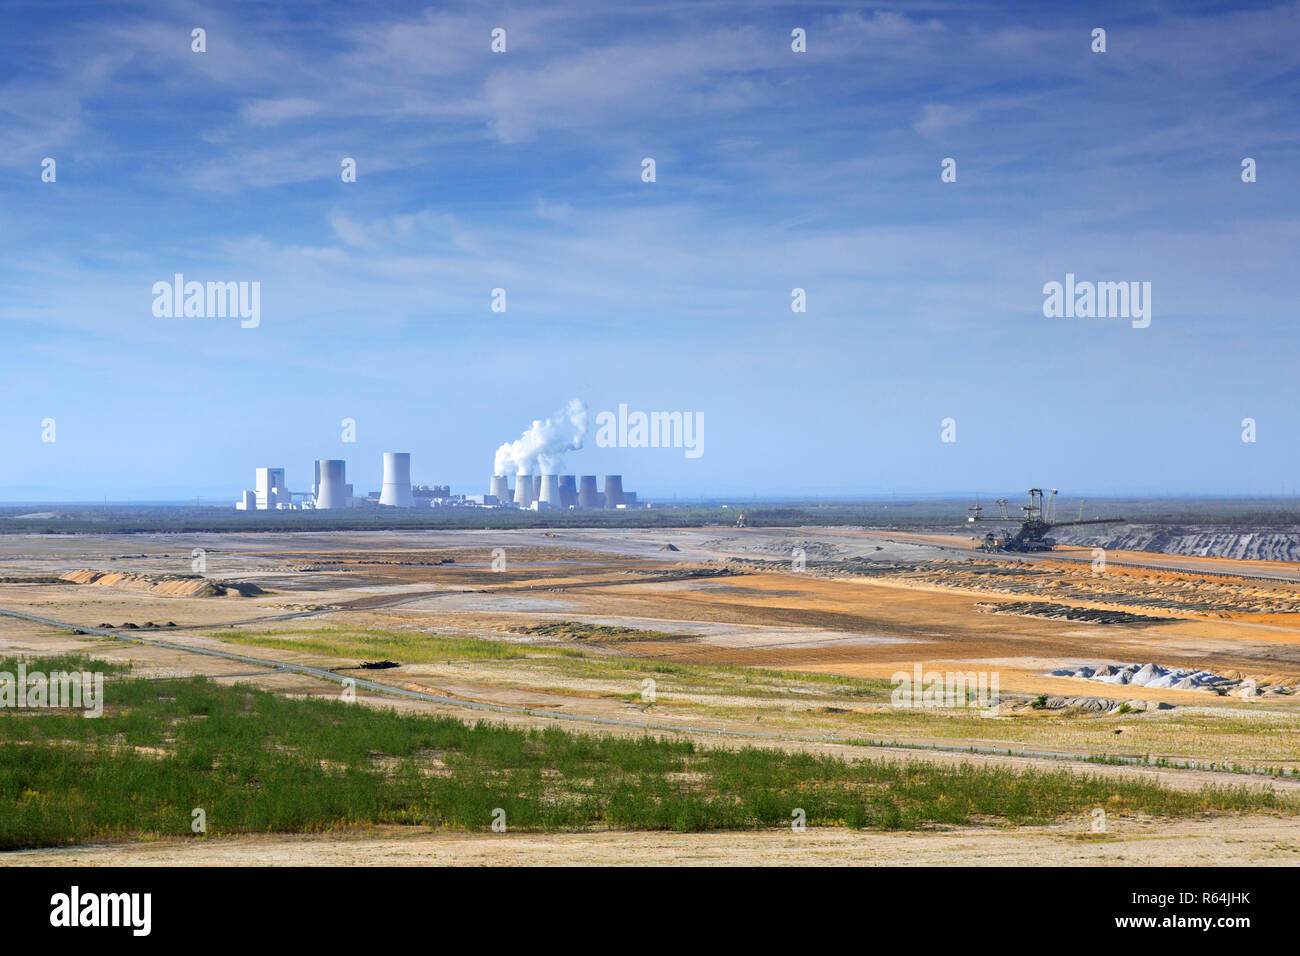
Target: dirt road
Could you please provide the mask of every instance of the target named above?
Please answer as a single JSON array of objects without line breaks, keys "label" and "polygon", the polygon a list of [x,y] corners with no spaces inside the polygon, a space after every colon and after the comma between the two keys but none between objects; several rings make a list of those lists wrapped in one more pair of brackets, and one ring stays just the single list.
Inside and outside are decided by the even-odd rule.
[{"label": "dirt road", "polygon": [[62,848],[0,854],[0,865],[20,866],[245,865],[436,865],[459,866],[516,865],[654,865],[921,866],[948,865],[1015,866],[1037,865],[1168,866],[1227,865],[1300,866],[1300,820],[1242,816],[1226,828],[1223,820],[1127,820],[1110,818],[1106,833],[1094,833],[1087,818],[1047,827],[1017,828],[968,827],[929,832],[889,833],[819,828],[797,833],[787,830],[691,834],[626,832],[469,834],[390,828],[341,835],[247,837]]}]

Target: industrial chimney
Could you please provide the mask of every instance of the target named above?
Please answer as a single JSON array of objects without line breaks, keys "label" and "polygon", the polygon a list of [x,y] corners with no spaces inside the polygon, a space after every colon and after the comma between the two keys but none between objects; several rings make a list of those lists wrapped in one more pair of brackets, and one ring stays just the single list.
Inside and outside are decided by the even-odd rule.
[{"label": "industrial chimney", "polygon": [[534,490],[534,484],[531,474],[521,473],[516,476],[516,485],[514,501],[521,508],[529,508],[535,499]]},{"label": "industrial chimney", "polygon": [[490,480],[490,487],[489,494],[494,495],[497,499],[499,504],[503,505],[508,504],[511,500],[507,475],[493,475]]},{"label": "industrial chimney", "polygon": [[539,504],[545,504],[552,508],[559,509],[563,507],[558,475],[543,475],[541,479],[540,490],[538,498]]},{"label": "industrial chimney", "polygon": [[412,493],[410,475],[410,453],[383,453],[383,482],[379,504],[384,506],[399,507],[414,507],[415,502]]},{"label": "industrial chimney", "polygon": [[605,508],[613,508],[624,503],[621,475],[605,475]]},{"label": "industrial chimney", "polygon": [[349,494],[345,473],[346,465],[345,460],[318,460],[316,464],[319,470],[318,489],[314,504],[316,509],[334,509],[347,507]]},{"label": "industrial chimney", "polygon": [[586,509],[600,507],[597,486],[597,475],[582,475],[578,489],[578,507]]},{"label": "industrial chimney", "polygon": [[578,494],[576,480],[576,476],[572,475],[561,475],[559,478],[559,485],[562,507],[567,508],[576,506],[578,502]]}]

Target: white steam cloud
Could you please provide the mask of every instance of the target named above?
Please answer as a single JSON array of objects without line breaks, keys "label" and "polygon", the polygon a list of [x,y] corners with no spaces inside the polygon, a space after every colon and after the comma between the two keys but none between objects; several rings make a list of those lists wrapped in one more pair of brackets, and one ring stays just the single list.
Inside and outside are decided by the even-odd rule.
[{"label": "white steam cloud", "polygon": [[543,475],[559,474],[565,452],[581,449],[588,425],[588,411],[585,402],[576,398],[568,401],[565,406],[543,421],[534,421],[518,440],[500,445],[495,456],[494,475],[532,474],[536,466]]}]

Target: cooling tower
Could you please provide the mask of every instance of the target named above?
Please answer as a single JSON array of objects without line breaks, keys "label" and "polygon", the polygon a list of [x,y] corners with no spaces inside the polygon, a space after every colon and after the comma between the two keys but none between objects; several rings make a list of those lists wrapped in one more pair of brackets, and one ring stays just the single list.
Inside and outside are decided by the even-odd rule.
[{"label": "cooling tower", "polygon": [[557,509],[564,507],[558,476],[554,475],[541,476],[540,491],[538,497],[539,502]]},{"label": "cooling tower", "polygon": [[621,475],[605,475],[605,507],[610,508],[614,508],[621,504],[624,504]]},{"label": "cooling tower", "polygon": [[542,481],[542,477],[540,474],[533,477],[533,500],[538,500],[540,496]]},{"label": "cooling tower", "polygon": [[599,507],[597,484],[597,477],[593,475],[582,475],[578,489],[578,507],[583,508],[595,508]]},{"label": "cooling tower", "polygon": [[578,502],[578,494],[576,482],[576,477],[573,475],[561,475],[559,478],[559,486],[562,506],[565,508],[576,506]]},{"label": "cooling tower", "polygon": [[534,483],[531,475],[522,473],[516,476],[516,485],[514,501],[520,508],[528,508],[536,498],[533,491]]},{"label": "cooling tower", "polygon": [[344,508],[348,505],[349,491],[345,476],[346,462],[342,460],[320,460],[316,462],[319,470],[318,490],[315,500],[315,509],[331,509]]},{"label": "cooling tower", "polygon": [[383,483],[379,503],[386,506],[399,507],[414,507],[410,476],[410,453],[383,453]]},{"label": "cooling tower", "polygon": [[490,487],[489,494],[494,495],[500,504],[505,505],[511,501],[507,475],[493,475],[490,480]]}]

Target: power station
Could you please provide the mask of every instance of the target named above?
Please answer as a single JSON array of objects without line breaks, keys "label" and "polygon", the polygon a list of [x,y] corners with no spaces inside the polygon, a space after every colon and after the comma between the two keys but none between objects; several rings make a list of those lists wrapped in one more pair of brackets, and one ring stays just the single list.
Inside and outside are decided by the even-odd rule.
[{"label": "power station", "polygon": [[336,460],[318,460],[316,464],[318,480],[314,495],[313,507],[319,510],[339,509],[350,506],[352,497],[352,486],[346,483],[346,461]]},{"label": "power station", "polygon": [[390,453],[383,454],[383,482],[379,503],[384,506],[410,508],[415,504],[412,492],[410,476],[410,453]]},{"label": "power station", "polygon": [[234,506],[239,510],[331,510],[371,506],[386,508],[453,507],[501,508],[541,511],[579,509],[623,509],[637,507],[637,494],[624,490],[622,474],[604,475],[602,492],[596,475],[561,474],[565,454],[580,449],[587,429],[587,407],[580,399],[572,399],[547,419],[533,421],[517,440],[499,445],[494,457],[493,469],[486,494],[452,495],[448,485],[412,485],[412,455],[408,452],[383,452],[381,490],[360,496],[347,479],[347,462],[341,459],[316,459],[310,491],[290,492],[283,467],[257,467],[254,489],[243,491]]},{"label": "power station", "polygon": [[347,479],[347,461],[340,459],[316,459],[310,491],[290,492],[283,467],[256,467],[254,489],[244,490],[234,504],[237,511],[332,510],[369,506],[393,508],[444,507],[510,508],[536,511],[582,509],[622,509],[638,507],[637,493],[624,491],[621,474],[603,475],[603,491],[596,475],[517,474],[512,488],[508,474],[492,474],[486,495],[452,495],[448,485],[419,486],[411,482],[411,454],[407,452],[385,452],[382,456],[382,490],[359,497]]},{"label": "power station", "polygon": [[520,474],[516,476],[514,489],[509,488],[509,475],[490,475],[488,495],[481,496],[484,506],[512,505],[517,508],[536,510],[625,508],[637,507],[637,493],[623,491],[621,475],[604,475],[604,492],[598,492],[597,475],[536,475]]}]

